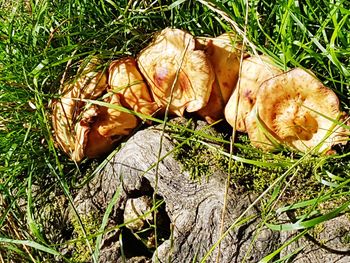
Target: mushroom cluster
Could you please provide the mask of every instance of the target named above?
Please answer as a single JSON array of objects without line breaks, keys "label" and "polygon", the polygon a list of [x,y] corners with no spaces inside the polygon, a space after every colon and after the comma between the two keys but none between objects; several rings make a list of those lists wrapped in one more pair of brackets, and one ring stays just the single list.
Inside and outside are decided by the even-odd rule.
[{"label": "mushroom cluster", "polygon": [[[61,98],[53,103],[53,115],[52,119],[57,143],[66,154],[75,162],[80,162],[84,157],[95,158],[111,151],[115,146],[124,136],[128,135],[135,129],[139,122],[138,118],[134,114],[123,111],[117,107],[125,107],[140,113],[150,115],[157,111],[158,107],[152,100],[147,87],[137,68],[134,58],[125,58],[117,60],[110,64],[108,70],[104,69],[102,61],[94,57],[85,66],[81,66],[76,77],[73,82],[65,85],[61,91]],[[97,104],[89,103],[89,101],[100,99],[105,103],[116,106],[116,107],[101,106]]]},{"label": "mushroom cluster", "polygon": [[[304,152],[311,150],[318,153],[324,153],[335,144],[346,144],[350,133],[340,124],[346,119],[340,110],[338,98],[332,90],[326,87],[309,71],[298,68],[285,72],[273,65],[270,59],[265,56],[249,56],[243,49],[239,38],[235,33],[224,34],[215,38],[200,37],[196,38],[183,30],[167,28],[155,35],[151,44],[141,51],[136,58],[127,57],[112,61],[107,68],[102,61],[94,57],[87,63],[82,64],[78,70],[77,76],[60,90],[60,98],[53,103],[53,126],[57,144],[73,161],[80,162],[84,157],[95,158],[111,151],[119,141],[132,132],[139,124],[139,116],[143,117],[166,113],[170,115],[183,116],[186,112],[193,113],[211,123],[224,118],[236,130],[247,133],[253,145],[264,150],[271,151],[283,144]],[[103,103],[93,103],[96,99]]]}]

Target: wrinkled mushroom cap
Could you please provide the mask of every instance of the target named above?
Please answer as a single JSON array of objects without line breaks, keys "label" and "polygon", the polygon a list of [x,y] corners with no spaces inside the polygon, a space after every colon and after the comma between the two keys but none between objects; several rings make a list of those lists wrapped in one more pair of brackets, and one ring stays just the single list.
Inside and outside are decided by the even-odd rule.
[{"label": "wrinkled mushroom cap", "polygon": [[70,98],[64,98],[64,97],[59,100],[53,102],[52,123],[55,135],[56,142],[60,147],[66,154],[70,155],[74,149],[75,141],[75,137],[74,139],[75,134],[74,129],[73,118],[75,111],[75,101]]},{"label": "wrinkled mushroom cap", "polygon": [[158,107],[156,103],[152,99],[147,86],[142,76],[138,70],[137,65],[135,59],[131,57],[126,57],[128,58],[119,59],[112,62],[109,67],[109,78],[108,82],[112,92],[116,93],[121,95],[121,104],[126,107],[140,113],[147,115],[151,115],[157,111]]},{"label": "wrinkled mushroom cap", "polygon": [[[81,120],[76,122],[75,127],[75,133],[74,140],[75,138],[74,150],[71,154],[70,156],[73,161],[80,162],[86,155],[86,149],[88,141],[88,136],[91,130],[91,128],[99,113],[99,107],[95,105],[92,105],[86,110],[82,112],[82,115]],[[100,143],[103,144],[103,143],[100,139]]]},{"label": "wrinkled mushroom cap", "polygon": [[[137,118],[133,115],[113,108],[101,107],[100,109],[100,113],[98,116],[98,118],[94,124],[97,128],[97,130],[102,136],[106,137],[110,137],[122,135],[127,135],[131,133],[133,129],[137,126],[138,122]],[[118,105],[122,106],[119,94],[114,94],[105,101],[109,102],[111,104]]]},{"label": "wrinkled mushroom cap", "polygon": [[[108,86],[107,79],[107,74],[101,70],[97,70],[100,64],[99,60],[93,58],[89,63],[79,68],[78,76],[74,82],[65,86],[61,92],[63,94],[62,98],[54,103],[53,114],[52,119],[55,132],[56,140],[65,153],[67,153],[74,161],[79,162],[85,157],[93,158],[98,157],[112,150],[116,142],[120,140],[123,136],[128,135],[132,129],[136,127],[138,122],[134,115],[110,108],[94,105],[86,105],[86,103],[78,100],[83,99],[96,99],[102,96],[106,91]],[[112,104],[121,105],[119,94],[113,94],[105,99],[104,101]]]},{"label": "wrinkled mushroom cap", "polygon": [[216,38],[202,38],[197,40],[199,46],[204,49],[212,65],[215,75],[215,79],[208,104],[202,109],[198,111],[199,116],[206,118],[207,122],[212,123],[220,119],[224,116],[224,109],[236,85],[238,78],[240,65],[241,51],[241,43],[235,34],[230,34],[226,33]]},{"label": "wrinkled mushroom cap", "polygon": [[197,111],[202,108],[207,104],[212,88],[212,84],[214,80],[214,74],[211,66],[203,50],[195,50],[195,41],[192,35],[181,30],[166,28],[159,33],[155,38],[153,42],[140,53],[137,60],[139,68],[149,85],[156,103],[164,109],[169,103],[169,113],[182,116],[185,110],[189,112]]},{"label": "wrinkled mushroom cap", "polygon": [[246,122],[248,133],[253,145],[266,150],[273,150],[280,142],[304,152],[311,150],[317,153],[322,153],[328,151],[334,144],[345,143],[348,139],[348,135],[346,130],[335,123],[339,118],[341,114],[339,107],[339,101],[336,95],[333,91],[326,87],[311,73],[299,68],[297,68],[275,77],[267,81],[262,84],[258,93],[255,107],[247,117]]},{"label": "wrinkled mushroom cap", "polygon": [[279,69],[277,67],[272,65],[270,60],[268,57],[261,55],[263,56],[254,56],[244,59],[242,63],[241,69],[240,78],[237,83],[237,87],[236,87],[225,108],[225,117],[228,123],[234,128],[236,122],[236,130],[242,132],[246,132],[246,126],[245,121],[246,117],[251,111],[254,105],[256,100],[256,96],[260,86],[263,82],[283,72]]},{"label": "wrinkled mushroom cap", "polygon": [[106,91],[107,85],[107,74],[102,71],[98,71],[97,68],[100,62],[97,58],[93,57],[89,62],[81,65],[78,71],[78,77],[71,83],[64,85],[60,93],[62,95],[61,99],[57,100],[53,103],[53,109],[52,120],[56,141],[63,151],[71,157],[75,150],[76,137],[75,124],[80,113],[80,109],[85,104],[78,99],[95,99],[102,95]]},{"label": "wrinkled mushroom cap", "polygon": [[[108,83],[108,79],[107,71],[104,67],[102,61],[96,57],[92,57],[87,63],[85,62],[80,65],[77,75],[72,84],[65,87],[63,92],[63,96],[85,99],[95,99],[99,97],[106,91]],[[67,95],[64,94],[67,93]]]},{"label": "wrinkled mushroom cap", "polygon": [[[112,150],[116,143],[126,135],[130,134],[137,125],[138,121],[134,115],[120,111],[116,109],[100,106],[93,105],[83,112],[82,118],[76,125],[76,141],[74,153],[72,155],[72,159],[77,162],[81,161],[85,156],[89,158],[96,158]],[[120,99],[120,95],[114,94],[104,100],[111,104],[112,104],[121,106]]]}]

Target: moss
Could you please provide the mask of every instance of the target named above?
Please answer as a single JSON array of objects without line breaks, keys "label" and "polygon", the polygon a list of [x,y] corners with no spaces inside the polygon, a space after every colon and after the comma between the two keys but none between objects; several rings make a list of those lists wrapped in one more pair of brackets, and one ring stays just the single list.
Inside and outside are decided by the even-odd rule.
[{"label": "moss", "polygon": [[328,241],[329,240],[321,239],[320,237],[322,233],[326,230],[324,223],[319,223],[308,232],[313,238],[322,244],[326,244]]},{"label": "moss", "polygon": [[350,244],[350,231],[349,233],[348,231],[344,233],[341,238],[341,243],[345,245],[346,245]]},{"label": "moss", "polygon": [[[185,130],[180,128],[179,129],[173,128],[171,135],[173,139],[175,139],[177,143],[183,143],[181,147],[177,147],[174,152],[174,158],[181,163],[183,171],[187,171],[189,174],[191,179],[201,181],[203,178],[208,179],[208,177],[214,173],[214,171],[220,167],[219,163],[221,162],[221,154],[216,150],[205,146],[202,142],[207,140],[199,135]],[[217,137],[218,139],[222,139],[221,135],[212,129],[203,129],[204,126],[200,125],[201,131],[209,135]],[[186,127],[189,128],[195,129],[195,124],[191,120],[186,123]],[[223,150],[224,150],[223,145],[216,145]],[[209,142],[214,144],[216,142]]]},{"label": "moss", "polygon": [[[226,156],[214,149],[209,148],[200,141],[206,140],[192,133],[179,130],[171,135],[176,139],[178,143],[185,143],[180,147],[178,146],[175,152],[175,159],[181,163],[183,170],[187,171],[193,180],[199,180],[202,178],[208,178],[214,171],[219,170],[231,174],[231,179],[232,187],[244,192],[250,192],[259,194],[266,190],[273,182],[290,168],[290,165],[283,167],[282,163],[292,163],[296,161],[295,153],[291,152],[269,153],[262,152],[250,146],[247,135],[239,135],[237,143],[234,149],[233,155],[267,164],[271,166],[259,166],[231,160]],[[316,178],[317,172],[314,167],[320,167],[318,158],[310,156],[309,158],[305,158],[298,166],[293,169],[282,183],[289,182],[280,200],[287,202],[295,202],[316,197],[321,189],[321,186]],[[227,146],[222,143],[212,142],[218,149],[228,152]],[[216,133],[216,136],[221,140],[226,135]]]},{"label": "moss", "polygon": [[215,170],[218,166],[220,160],[220,156],[217,151],[209,149],[201,144],[192,140],[191,142],[176,150],[174,154],[176,160],[180,161],[183,171],[189,172],[191,179],[200,181],[203,178],[209,179],[207,178],[212,175]]},{"label": "moss", "polygon": [[[83,230],[78,220],[75,216],[71,221],[74,230],[73,235],[74,240],[78,240],[75,243],[74,250],[70,259],[72,262],[76,263],[87,262],[91,262],[91,254],[88,246],[84,237]],[[88,213],[90,214],[80,216],[80,219],[84,227],[87,236],[91,235],[97,232],[99,227],[99,219],[98,221],[99,216],[95,213]],[[95,244],[94,239],[89,238],[90,247],[94,248]]]}]

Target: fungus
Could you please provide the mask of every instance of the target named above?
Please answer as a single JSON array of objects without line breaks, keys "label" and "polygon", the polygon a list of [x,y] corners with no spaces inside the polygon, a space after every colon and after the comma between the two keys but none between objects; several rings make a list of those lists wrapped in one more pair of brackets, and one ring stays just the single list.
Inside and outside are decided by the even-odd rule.
[{"label": "fungus", "polygon": [[76,81],[74,83],[74,88],[70,91],[72,92],[71,96],[75,98],[90,99],[95,99],[101,96],[106,90],[108,84],[107,82],[108,76],[107,71],[101,68],[103,64],[102,60],[96,57],[92,57],[88,63],[84,63],[79,67]]},{"label": "fungus", "polygon": [[74,136],[74,131],[73,118],[75,110],[75,102],[70,98],[61,97],[61,99],[53,102],[52,123],[55,135],[56,142],[59,146],[66,154],[70,155],[74,150],[75,141]]},{"label": "fungus", "polygon": [[158,107],[156,103],[152,99],[147,86],[140,72],[138,71],[137,66],[135,59],[131,57],[120,59],[112,62],[109,67],[109,78],[108,82],[112,92],[121,95],[120,99],[123,106],[133,110],[140,113],[147,115],[153,115],[157,111]]},{"label": "fungus", "polygon": [[[79,69],[81,73],[74,83],[63,87],[61,100],[55,102],[53,106],[53,114],[52,119],[57,143],[72,160],[79,162],[85,157],[94,158],[98,157],[112,150],[116,143],[124,136],[129,134],[133,128],[137,126],[138,121],[134,115],[111,108],[95,105],[88,105],[81,99],[90,99],[95,100],[102,96],[107,90],[107,74],[102,71],[95,70],[99,65],[95,59],[91,61],[86,66]],[[112,104],[121,105],[119,94],[113,94],[105,99],[105,102]]]},{"label": "fungus", "polygon": [[[116,109],[103,106],[92,105],[82,113],[82,117],[80,121],[76,123],[76,138],[75,149],[71,156],[72,160],[79,162],[85,157],[92,158],[96,158],[112,150],[116,143],[120,141],[125,135],[129,135],[138,123],[138,119],[132,114],[120,111]],[[111,96],[107,97],[104,101],[111,104],[121,106],[120,98],[120,94],[111,94]]]},{"label": "fungus", "polygon": [[206,106],[198,111],[198,115],[204,118],[208,123],[212,123],[224,117],[224,109],[236,85],[239,74],[241,51],[240,41],[235,34],[227,34],[227,33],[215,38],[206,38],[197,40],[199,46],[204,49],[213,67],[215,75],[215,80],[213,83],[212,91],[208,102]]},{"label": "fungus", "polygon": [[330,89],[326,87],[311,73],[299,68],[290,71],[265,81],[261,86],[256,99],[256,103],[253,109],[246,118],[247,131],[253,145],[266,150],[273,150],[280,144],[285,144],[298,150],[304,152],[311,150],[315,153],[326,153],[334,144],[346,144],[349,134],[345,129],[336,123],[342,115],[339,108],[339,101],[335,93]]},{"label": "fungus", "polygon": [[181,30],[166,28],[159,33],[154,39],[153,42],[140,53],[137,60],[139,68],[149,85],[154,99],[158,106],[164,110],[169,103],[169,113],[174,115],[183,116],[185,110],[188,112],[194,112],[199,110],[207,104],[212,88],[212,84],[214,80],[214,74],[211,65],[206,56],[205,52],[201,50],[195,50],[195,41],[192,35]]},{"label": "fungus", "polygon": [[101,61],[94,57],[84,66],[82,63],[78,70],[78,75],[73,83],[64,85],[60,93],[62,97],[53,103],[53,109],[52,120],[56,141],[63,151],[70,156],[73,154],[75,148],[76,138],[75,125],[81,109],[84,104],[80,99],[96,99],[104,93],[107,87],[107,73],[97,69]]},{"label": "fungus", "polygon": [[[91,130],[88,134],[86,146],[85,151],[85,155],[89,158],[95,158],[100,156],[106,153],[111,151],[116,144],[118,142],[125,136],[130,134],[137,125],[139,120],[133,115],[129,113],[123,112],[116,109],[105,107],[101,106],[103,107],[99,107],[99,112],[97,116],[96,121],[91,125]],[[119,94],[114,94],[104,100],[107,102],[114,105],[121,105],[121,100]]]},{"label": "fungus", "polygon": [[[74,126],[74,132],[75,130],[74,138],[75,142],[74,147],[74,151],[70,154],[71,159],[77,162],[80,162],[86,155],[86,151],[88,140],[89,142],[88,135],[89,137],[91,131],[91,127],[97,117],[99,113],[99,107],[96,105],[91,105],[88,109],[82,112],[82,116],[80,121],[76,122]],[[97,141],[100,143],[94,143],[99,145],[103,145],[105,144],[103,138],[97,138],[99,139],[94,141],[98,142]]]},{"label": "fungus", "polygon": [[255,103],[257,94],[260,86],[263,82],[283,72],[279,69],[277,67],[272,65],[270,60],[265,56],[253,56],[243,60],[241,67],[240,77],[237,83],[237,87],[236,87],[225,108],[225,117],[227,121],[232,127],[236,126],[236,130],[242,132],[246,132],[246,126],[245,121],[246,117],[251,111]]}]

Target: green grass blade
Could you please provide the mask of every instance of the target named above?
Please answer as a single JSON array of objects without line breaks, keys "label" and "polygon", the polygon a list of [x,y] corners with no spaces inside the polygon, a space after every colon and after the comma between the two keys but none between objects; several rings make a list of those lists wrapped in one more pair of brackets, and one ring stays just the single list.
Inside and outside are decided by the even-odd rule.
[{"label": "green grass blade", "polygon": [[345,77],[346,76],[350,76],[350,72],[339,62],[337,58],[332,56],[327,50],[320,42],[306,27],[299,19],[296,15],[291,12],[290,13],[290,14],[293,19],[297,24],[300,28],[301,28],[307,33],[311,40],[327,57],[339,70],[341,70]]},{"label": "green grass blade", "polygon": [[307,233],[307,230],[304,230],[297,235],[292,238],[286,242],[281,246],[277,249],[268,255],[266,256],[257,263],[266,263],[270,262],[274,258],[285,248],[291,244],[299,239]]},{"label": "green grass blade", "polygon": [[39,226],[38,225],[33,218],[32,213],[33,202],[32,199],[32,172],[34,169],[34,165],[32,165],[31,170],[29,173],[28,181],[27,196],[27,223],[31,232],[41,243],[46,244],[46,242],[44,236],[43,236]]},{"label": "green grass blade", "polygon": [[328,213],[309,220],[299,222],[288,224],[271,224],[267,223],[266,225],[271,229],[277,231],[288,231],[304,229],[310,228],[316,226],[316,225],[334,218],[338,216],[343,212],[348,209],[348,207],[350,203],[350,201],[348,201],[344,203],[344,204]]},{"label": "green grass blade", "polygon": [[110,213],[111,213],[114,206],[118,200],[119,196],[120,198],[121,189],[121,185],[120,185],[114,194],[108,205],[104,214],[103,217],[101,225],[98,231],[99,231],[100,234],[97,235],[95,248],[93,256],[96,262],[98,262],[100,247],[100,246],[105,228],[107,225]]},{"label": "green grass blade", "polygon": [[62,255],[57,251],[53,249],[40,244],[34,241],[30,240],[17,240],[1,237],[0,238],[0,243],[6,243],[15,244],[19,245],[28,246],[46,253],[56,256],[62,257]]}]

